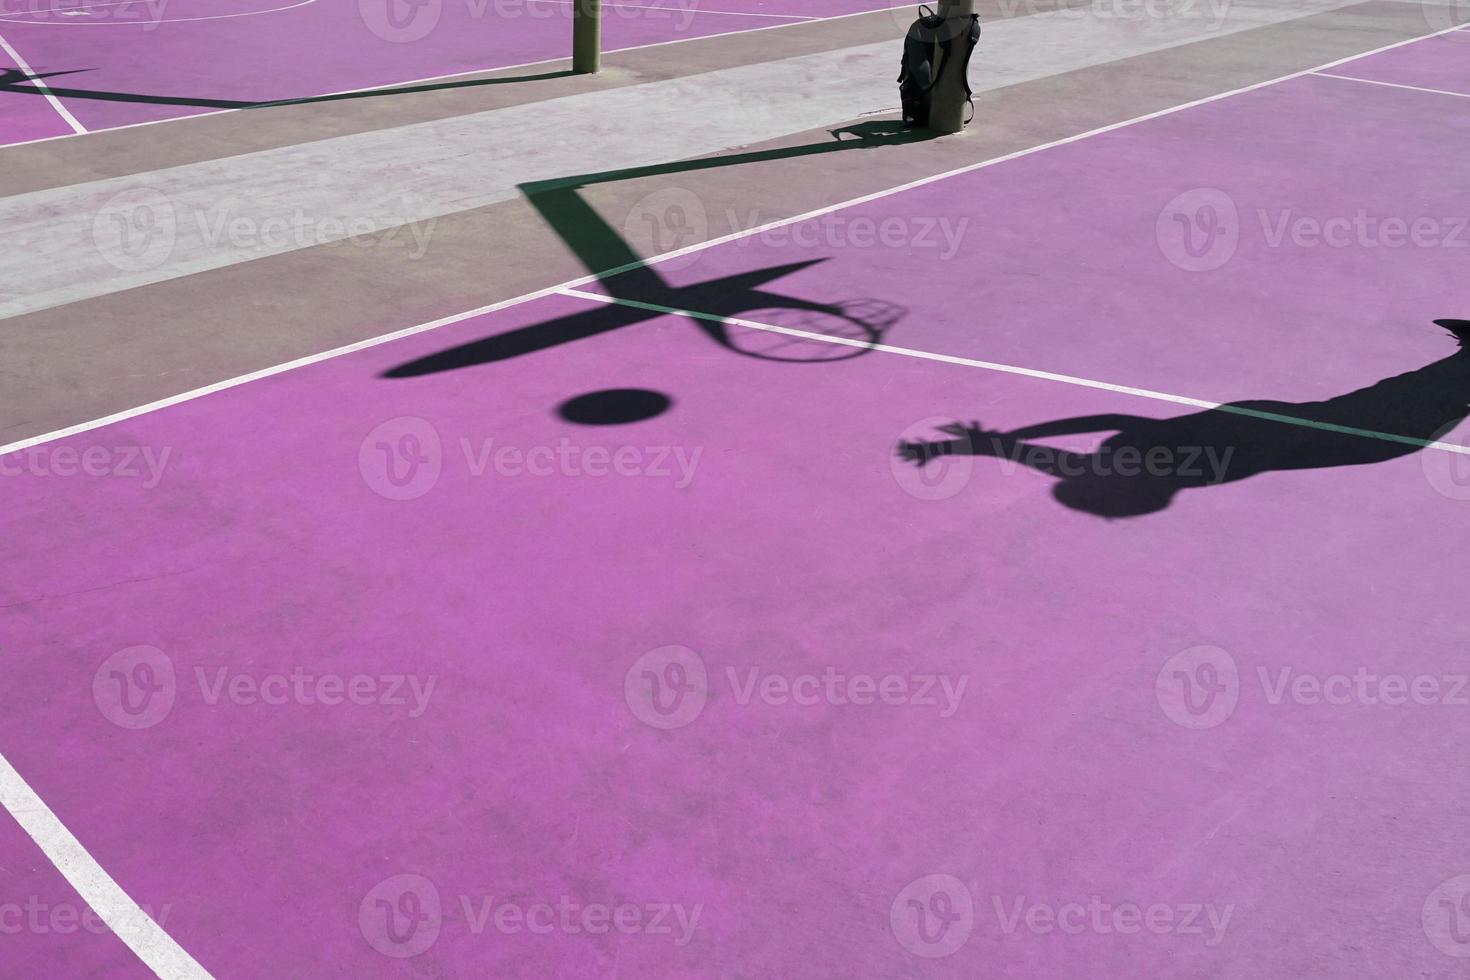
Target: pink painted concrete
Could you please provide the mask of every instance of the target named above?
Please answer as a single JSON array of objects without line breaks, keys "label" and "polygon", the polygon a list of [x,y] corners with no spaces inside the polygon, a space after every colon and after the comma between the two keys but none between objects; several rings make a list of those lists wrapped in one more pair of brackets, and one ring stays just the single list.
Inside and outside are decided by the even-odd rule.
[{"label": "pink painted concrete", "polygon": [[[1213,400],[1330,397],[1444,357],[1454,346],[1432,320],[1470,317],[1463,284],[1470,247],[1470,186],[1448,161],[1470,149],[1470,113],[1417,93],[1378,93],[1332,79],[1299,79],[1043,152],[679,259],[666,280],[683,287],[798,260],[815,263],[773,284],[781,295],[818,302],[867,297],[900,303],[910,311],[888,342]],[[1186,250],[1180,221],[1188,221],[1198,260]],[[1210,209],[1218,216],[1220,235],[1206,233]]]},{"label": "pink painted concrete", "polygon": [[29,95],[0,92],[0,146],[71,134],[73,130],[45,99]]},{"label": "pink painted concrete", "polygon": [[[153,976],[81,898],[9,814],[0,814],[0,973],[15,980],[48,980],[55,977],[104,977],[122,980],[142,980]],[[152,910],[167,923],[176,909],[159,905]]]},{"label": "pink painted concrete", "polygon": [[[1470,95],[1470,30],[1460,30],[1439,37],[1358,60],[1349,65],[1331,70],[1337,73],[1368,79],[1442,90]],[[1444,115],[1463,114],[1465,110],[1457,110],[1452,102],[1439,106]]]},{"label": "pink painted concrete", "polygon": [[[0,18],[0,30],[38,72],[81,70],[56,84],[75,91],[64,102],[90,130],[230,108],[243,103],[299,98],[571,56],[571,5],[543,0],[366,0],[354,3],[319,0],[284,10],[297,0],[147,0],[96,4],[70,0],[42,0]],[[765,15],[815,18],[887,7],[885,0],[762,0],[725,0],[717,4],[664,0],[660,6],[609,7],[604,14],[605,50],[763,28],[799,21]]]},{"label": "pink painted concrete", "polygon": [[[1111,522],[1058,505],[1050,477],[991,459],[947,458],[921,473],[893,452],[956,416],[1001,430],[1110,411],[1167,419],[1188,410],[1144,399],[879,353],[837,363],[781,364],[734,355],[686,320],[664,317],[511,360],[392,381],[383,372],[449,347],[597,307],[557,297],[268,379],[6,459],[0,501],[12,528],[0,577],[7,682],[0,690],[2,750],[121,884],[142,902],[176,902],[169,931],[218,976],[1056,977],[1304,978],[1453,975],[1462,932],[1467,716],[1452,685],[1470,670],[1464,639],[1465,480],[1449,453],[1410,453],[1373,465],[1277,472],[1183,492],[1158,514]],[[1323,398],[1447,355],[1450,343],[1424,322],[1464,299],[1441,254],[1262,251],[1250,236],[1219,270],[1189,273],[1166,260],[1213,259],[1171,246],[1169,199],[1200,185],[1223,190],[1239,207],[1420,209],[1458,203],[1448,175],[1404,164],[1462,145],[1462,122],[1342,117],[1335,151],[1314,80],[1248,96],[885,201],[874,216],[972,215],[979,223],[950,264],[976,281],[923,277],[901,248],[726,246],[670,277],[685,285],[782,261],[829,258],[766,288],[825,302],[873,296],[908,308],[888,340],[1211,397]],[[875,678],[941,675],[966,686],[947,715],[939,704],[779,703],[739,692],[752,677],[821,678],[828,669]],[[494,910],[571,902],[700,908],[692,935],[496,930]],[[641,699],[646,653],[673,645],[697,651],[710,677],[708,702],[684,727],[665,729]],[[566,397],[606,387],[651,387],[675,398],[670,413],[636,425],[591,430],[561,422],[553,410]],[[325,704],[289,692],[292,675],[434,680],[421,712],[408,703]],[[1330,702],[1274,686],[1359,675],[1434,678],[1436,703]],[[1046,913],[1074,904],[1168,909],[1168,928],[1046,930]],[[1233,694],[1187,710],[1176,699],[1181,654],[1203,648]],[[549,475],[470,470],[478,451],[561,456]],[[914,910],[947,910],[911,882],[949,875],[949,929],[916,936]],[[592,448],[634,447],[629,475],[583,473]],[[645,469],[669,464],[668,449],[699,456],[686,483]],[[152,699],[119,707],[119,677],[158,685]],[[426,916],[394,937],[380,906]],[[381,449],[422,463],[390,480]],[[1351,143],[1363,124],[1392,139]],[[100,476],[62,475],[91,457]],[[249,694],[262,681],[284,704]]]},{"label": "pink painted concrete", "polygon": [[[1462,503],[1435,493],[1418,457],[1356,469],[1278,474],[1189,493],[1150,519],[1109,523],[1057,506],[1047,478],[979,459],[947,500],[927,500],[913,470],[891,458],[898,437],[928,433],[925,417],[974,416],[998,428],[1103,411],[1176,414],[1150,402],[878,354],[835,365],[779,365],[730,355],[685,322],[666,318],[507,363],[398,382],[377,377],[402,358],[572,311],[576,303],[550,300],[262,382],[69,441],[69,445],[172,450],[163,480],[20,476],[2,486],[18,535],[4,577],[12,676],[0,715],[5,750],[117,879],[141,900],[213,895],[176,911],[170,931],[217,973],[545,977],[617,972],[647,976],[806,975],[1305,977],[1410,975],[1442,964],[1419,925],[1420,905],[1440,882],[1467,871],[1459,816],[1467,717],[1454,707],[1272,704],[1255,672],[1450,674],[1470,671],[1458,614]],[[852,675],[946,674],[968,687],[951,717],[930,706],[742,704],[727,671],[819,676],[829,665]],[[676,903],[704,908],[693,938],[474,932],[481,902]],[[992,903],[1086,901],[1232,907],[1222,936],[1006,933]],[[471,476],[459,439],[473,446],[678,447],[702,455],[687,487],[656,476]],[[437,686],[418,718],[404,705],[209,703],[211,683],[307,674],[414,675]],[[699,651],[713,678],[711,702],[689,727],[663,732],[641,722],[625,703],[625,678],[641,655],[673,643]],[[889,909],[913,879],[942,872],[965,882],[978,908],[971,938],[946,960],[916,959],[892,934]],[[1155,681],[1171,656],[1205,643],[1226,650],[1241,672],[1240,706],[1218,729],[1188,731],[1160,709]],[[92,685],[106,657],[142,643],[164,652],[176,673],[173,709],[155,727],[125,731],[99,711]],[[359,923],[359,906],[382,881],[396,902],[405,873],[429,879],[444,905],[434,945],[403,962],[375,952]],[[404,415],[425,419],[443,442],[438,481],[417,500],[385,500],[376,467],[377,426]],[[590,430],[561,424],[548,409],[572,393],[620,385],[666,390],[678,400],[671,414],[628,428]],[[1372,969],[1356,949],[1372,936]]]},{"label": "pink painted concrete", "polygon": [[[0,146],[74,133],[73,129],[60,115],[48,100],[36,94],[10,92],[0,89]],[[0,75],[14,79],[22,71],[7,54],[0,53]]]}]

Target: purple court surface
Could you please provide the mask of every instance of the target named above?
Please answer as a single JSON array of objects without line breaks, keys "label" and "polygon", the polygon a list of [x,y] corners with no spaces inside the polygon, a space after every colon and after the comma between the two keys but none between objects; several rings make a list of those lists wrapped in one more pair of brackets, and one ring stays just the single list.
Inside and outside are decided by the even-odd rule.
[{"label": "purple court surface", "polygon": [[[16,69],[38,76],[82,129],[90,131],[283,101],[566,58],[571,51],[572,0],[198,0],[8,0],[0,5],[0,35],[13,51],[0,50],[0,66],[11,80],[0,86],[0,146],[75,132]],[[604,47],[609,51],[889,8],[887,0],[658,0],[604,4]]]},{"label": "purple court surface", "polygon": [[[1271,84],[868,201],[210,394],[0,458],[9,524],[0,737],[5,757],[114,881],[214,976],[595,977],[1453,977],[1469,950],[1465,699],[1466,401],[1470,364],[1438,321],[1466,319],[1469,192],[1470,104],[1394,84],[1470,93],[1470,42],[1436,40]],[[548,20],[546,45],[388,45],[362,30],[355,9],[317,3],[288,12],[306,36],[333,36],[309,77],[285,78],[264,17],[122,30],[156,52],[206,29],[239,65],[172,65],[178,95],[264,99],[554,55],[561,19]],[[65,84],[161,92],[164,79],[103,40],[66,58],[44,38],[84,28],[31,24],[2,31],[44,69],[95,68]],[[30,976],[144,976],[114,936],[78,929],[63,954],[51,933],[0,937]],[[612,388],[663,392],[670,410],[628,425],[579,426],[557,411],[569,398]],[[49,907],[80,902],[6,817],[2,864]],[[134,123],[180,107],[65,100],[88,125]],[[1127,476],[1113,432],[1174,453],[1156,480]],[[615,45],[663,39],[654,21],[609,19]],[[1062,451],[1087,462],[1071,477],[1026,461]],[[55,479],[65,459],[125,478]],[[746,29],[747,21],[699,14],[690,31]],[[996,456],[992,439],[1031,429],[1030,445]],[[1401,159],[1438,155],[1445,167],[1405,169]],[[945,429],[978,422],[973,445]]]}]

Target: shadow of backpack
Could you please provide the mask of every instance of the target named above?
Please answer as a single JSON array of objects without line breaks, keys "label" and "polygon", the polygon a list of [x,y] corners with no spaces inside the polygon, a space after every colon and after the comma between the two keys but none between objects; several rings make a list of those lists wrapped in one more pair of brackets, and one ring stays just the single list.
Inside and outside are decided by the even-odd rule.
[{"label": "shadow of backpack", "polygon": [[[957,25],[937,14],[927,5],[920,5],[920,16],[909,28],[905,41],[899,79],[904,123],[913,126],[928,126],[932,93],[941,75],[950,70],[954,60],[950,57],[956,40],[963,38],[965,42],[959,67],[966,96],[973,117],[972,91],[968,81],[969,62],[981,35],[981,28],[978,15],[971,15],[966,23],[956,17]],[[934,68],[938,58],[938,71]]]}]

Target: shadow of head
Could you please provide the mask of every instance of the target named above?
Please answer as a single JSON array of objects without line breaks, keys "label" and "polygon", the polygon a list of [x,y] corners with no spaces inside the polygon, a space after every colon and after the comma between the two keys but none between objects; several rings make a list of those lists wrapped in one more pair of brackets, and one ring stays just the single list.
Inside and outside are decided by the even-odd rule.
[{"label": "shadow of head", "polygon": [[1178,489],[1163,481],[1145,478],[1126,479],[1083,476],[1061,480],[1052,487],[1052,496],[1057,502],[1073,510],[1108,519],[1124,519],[1150,515],[1168,509]]}]

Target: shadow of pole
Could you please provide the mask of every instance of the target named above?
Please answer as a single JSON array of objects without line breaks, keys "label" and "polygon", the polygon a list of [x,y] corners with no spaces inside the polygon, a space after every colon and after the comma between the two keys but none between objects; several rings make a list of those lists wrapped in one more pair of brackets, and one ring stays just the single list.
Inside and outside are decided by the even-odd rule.
[{"label": "shadow of pole", "polygon": [[833,131],[833,141],[601,172],[520,185],[527,199],[612,299],[622,302],[536,324],[477,340],[395,367],[383,375],[392,378],[405,378],[501,361],[682,311],[701,314],[694,319],[702,331],[719,345],[745,356],[782,360],[740,348],[732,339],[724,320],[755,309],[783,308],[838,320],[861,340],[839,359],[865,354],[902,315],[901,308],[871,300],[849,305],[816,303],[761,289],[767,283],[822,262],[819,257],[685,286],[669,284],[580,194],[594,185],[658,176],[664,176],[927,140],[936,134],[887,122],[871,122]]},{"label": "shadow of pole", "polygon": [[[1263,400],[1234,402],[1184,416],[1160,419],[1117,413],[1051,420],[1007,432],[986,430],[978,422],[949,424],[940,429],[949,439],[900,442],[896,452],[901,459],[920,467],[949,456],[988,456],[1053,477],[1052,496],[1065,507],[1104,518],[1134,518],[1166,510],[1181,491],[1224,485],[1269,472],[1380,464],[1425,450],[1454,451],[1434,444],[1470,415],[1470,320],[1435,320],[1461,343],[1460,351],[1422,367],[1323,401],[1299,403]],[[1060,449],[1036,441],[1092,433],[1113,433],[1089,453]]]},{"label": "shadow of pole", "polygon": [[16,68],[0,69],[0,93],[15,93],[97,101],[229,110],[243,110],[326,103],[547,80],[571,76],[573,72],[566,70],[529,75],[464,80],[359,90],[325,95],[266,101],[246,101],[193,97],[149,95],[52,86],[40,89],[25,83],[63,75],[77,74],[88,69],[43,73],[28,73]]}]

